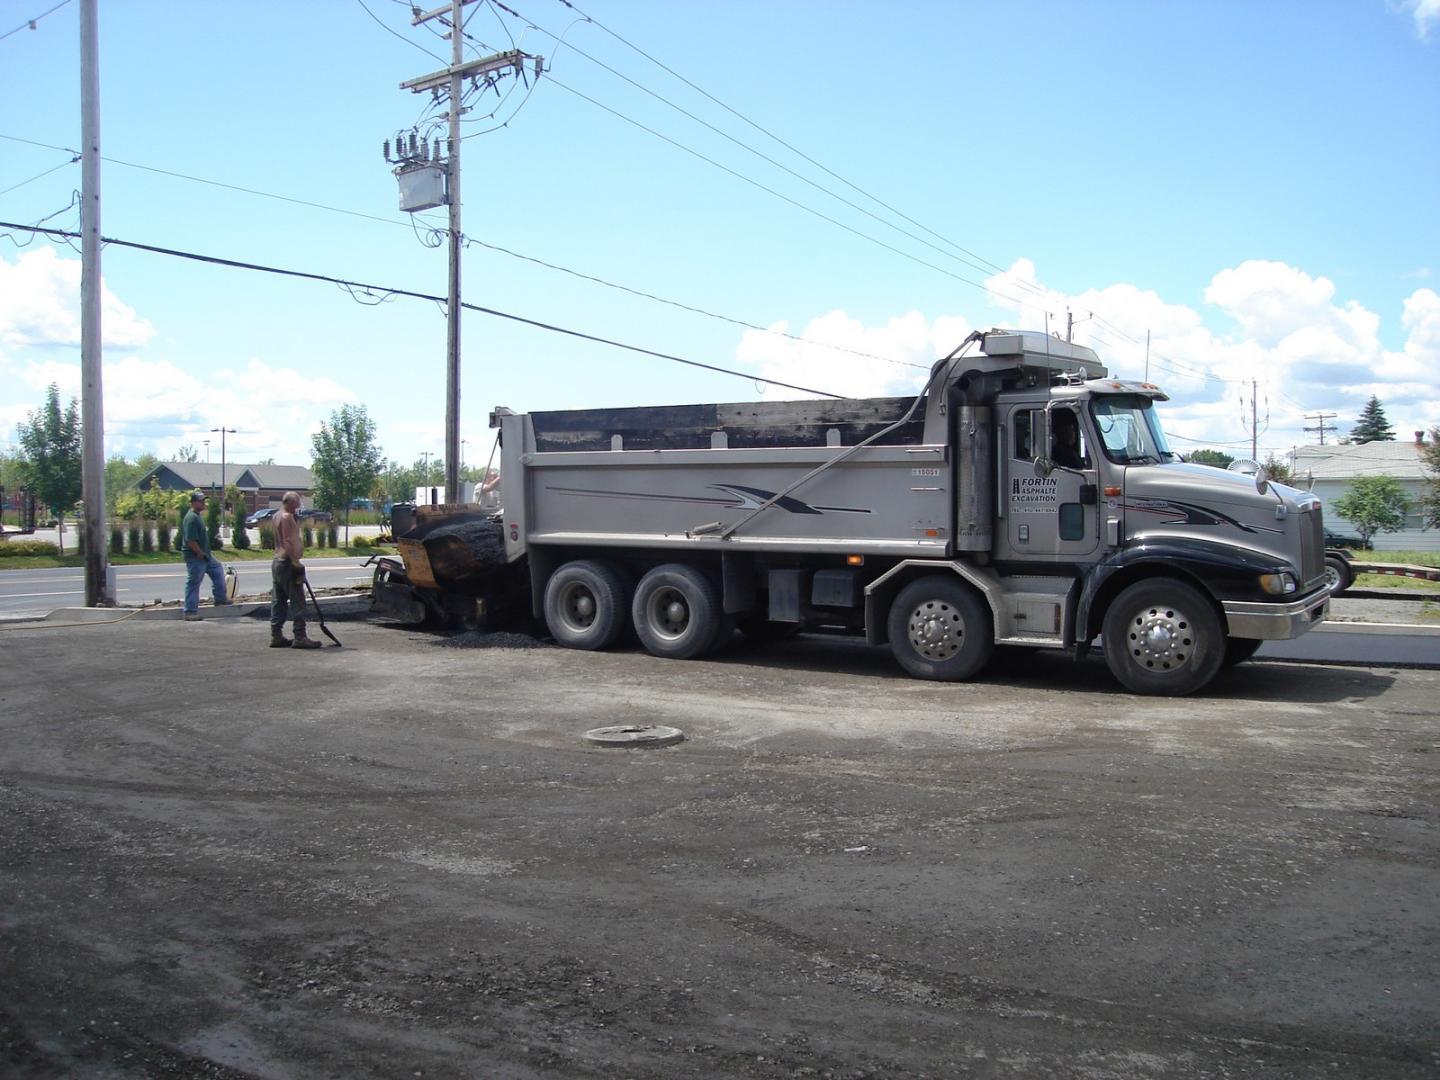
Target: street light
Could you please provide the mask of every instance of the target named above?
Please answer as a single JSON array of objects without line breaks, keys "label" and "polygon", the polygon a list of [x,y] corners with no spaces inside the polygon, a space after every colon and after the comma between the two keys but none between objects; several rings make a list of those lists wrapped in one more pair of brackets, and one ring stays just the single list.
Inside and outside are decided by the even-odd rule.
[{"label": "street light", "polygon": [[209,449],[211,440],[202,440],[206,451],[206,460],[207,466],[210,462],[210,458]]},{"label": "street light", "polygon": [[[237,429],[229,429],[223,426],[210,429],[212,433],[219,432],[221,436],[221,451],[222,455],[221,464],[220,494],[222,515],[221,520],[221,529],[222,535],[224,530],[224,521],[225,473],[226,460],[225,437],[227,433],[235,433]],[[207,464],[208,462],[208,440],[207,442]]]}]

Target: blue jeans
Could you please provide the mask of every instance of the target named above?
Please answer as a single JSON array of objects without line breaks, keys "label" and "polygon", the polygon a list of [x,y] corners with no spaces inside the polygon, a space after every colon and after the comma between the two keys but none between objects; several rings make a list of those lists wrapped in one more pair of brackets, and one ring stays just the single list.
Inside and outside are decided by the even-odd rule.
[{"label": "blue jeans", "polygon": [[299,637],[305,637],[307,625],[303,573],[297,572],[287,558],[280,556],[272,560],[272,599],[270,624],[273,636],[282,636],[283,627],[288,618],[293,618],[294,633]]},{"label": "blue jeans", "polygon": [[185,561],[187,576],[184,598],[183,610],[186,615],[198,612],[199,598],[199,590],[202,577],[208,574],[213,585],[213,597],[217,602],[226,596],[223,566],[210,554],[203,561],[187,555]]}]

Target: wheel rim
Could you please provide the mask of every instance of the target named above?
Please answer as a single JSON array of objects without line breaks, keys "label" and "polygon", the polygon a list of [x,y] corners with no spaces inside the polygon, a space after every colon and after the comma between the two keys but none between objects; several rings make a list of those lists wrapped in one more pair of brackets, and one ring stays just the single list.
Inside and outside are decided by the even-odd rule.
[{"label": "wheel rim", "polygon": [[667,586],[655,590],[649,597],[646,607],[647,620],[651,629],[662,639],[673,641],[683,637],[691,624],[691,614],[688,600],[680,590]]},{"label": "wheel rim", "polygon": [[560,594],[560,612],[563,620],[568,628],[580,632],[590,629],[594,624],[599,606],[593,592],[581,582],[573,582],[566,585]]},{"label": "wheel rim", "polygon": [[1327,589],[1332,593],[1338,591],[1340,584],[1340,574],[1332,565],[1326,564],[1324,571],[1324,578]]},{"label": "wheel rim", "polygon": [[965,630],[963,617],[957,608],[943,601],[931,600],[917,604],[907,618],[908,639],[915,652],[931,660],[944,661],[954,656],[963,647]]},{"label": "wheel rim", "polygon": [[1140,666],[1151,670],[1176,671],[1188,666],[1193,656],[1194,640],[1193,624],[1183,611],[1173,606],[1151,605],[1138,611],[1129,622],[1128,641],[1131,658]]}]

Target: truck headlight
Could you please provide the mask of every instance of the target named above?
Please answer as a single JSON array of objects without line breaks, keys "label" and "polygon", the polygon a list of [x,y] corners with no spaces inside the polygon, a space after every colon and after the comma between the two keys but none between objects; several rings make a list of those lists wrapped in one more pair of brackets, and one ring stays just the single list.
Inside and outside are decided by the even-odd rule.
[{"label": "truck headlight", "polygon": [[1286,571],[1276,574],[1265,574],[1259,576],[1259,583],[1264,592],[1273,595],[1282,595],[1295,592],[1297,587],[1294,575]]}]

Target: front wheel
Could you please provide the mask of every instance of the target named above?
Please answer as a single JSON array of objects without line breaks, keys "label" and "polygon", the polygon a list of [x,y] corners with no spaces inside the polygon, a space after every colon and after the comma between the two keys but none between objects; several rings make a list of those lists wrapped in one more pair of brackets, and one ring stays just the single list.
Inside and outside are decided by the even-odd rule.
[{"label": "front wheel", "polygon": [[1327,588],[1332,596],[1342,595],[1353,583],[1354,575],[1349,563],[1343,556],[1326,554],[1324,575]]},{"label": "front wheel", "polygon": [[888,620],[888,631],[893,655],[903,668],[913,676],[930,680],[956,681],[969,678],[985,666],[993,652],[993,627],[988,608],[975,591],[956,578],[933,575],[915,580],[901,590],[891,607]]},{"label": "front wheel", "polygon": [[1209,598],[1185,582],[1166,579],[1152,579],[1135,582],[1122,591],[1106,613],[1102,633],[1106,662],[1113,675],[1133,693],[1176,696],[1194,693],[1210,682],[1225,660],[1225,638],[1219,616]]}]

